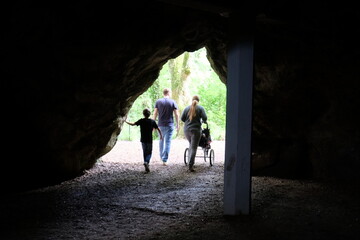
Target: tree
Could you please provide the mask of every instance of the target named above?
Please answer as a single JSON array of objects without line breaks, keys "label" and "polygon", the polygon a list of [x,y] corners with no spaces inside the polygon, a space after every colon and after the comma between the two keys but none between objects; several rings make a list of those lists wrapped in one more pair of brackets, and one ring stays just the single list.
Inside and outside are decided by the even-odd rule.
[{"label": "tree", "polygon": [[174,59],[170,59],[168,62],[169,66],[169,71],[171,76],[171,80],[172,98],[177,102],[179,106],[183,106],[185,102],[184,99],[185,95],[186,95],[184,87],[189,76],[191,72],[189,67],[188,64],[189,56],[190,56],[189,52],[185,52],[185,53]]},{"label": "tree", "polygon": [[[185,102],[186,94],[184,90],[184,87],[188,78],[190,74],[190,69],[188,65],[189,56],[189,52],[184,52],[184,54],[183,54],[178,57],[174,59],[170,59],[168,62],[169,70],[171,78],[171,80],[172,98],[177,102],[179,109],[180,114],[183,110],[182,106],[184,106]],[[183,131],[179,131],[177,136],[179,137],[183,137],[184,136]],[[180,123],[180,129],[182,129],[183,125],[181,121],[179,121]]]}]

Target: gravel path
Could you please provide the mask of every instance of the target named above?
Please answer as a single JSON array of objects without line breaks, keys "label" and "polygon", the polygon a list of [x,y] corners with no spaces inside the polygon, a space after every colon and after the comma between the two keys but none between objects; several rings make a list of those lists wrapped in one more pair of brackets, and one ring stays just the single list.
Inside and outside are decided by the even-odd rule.
[{"label": "gravel path", "polygon": [[351,189],[326,185],[311,181],[302,181],[281,179],[266,177],[252,177],[252,211],[250,216],[223,217],[223,204],[224,142],[213,142],[212,147],[215,152],[215,165],[211,166],[201,158],[196,160],[196,172],[192,173],[188,171],[183,158],[187,142],[182,140],[174,140],[172,147],[168,166],[163,166],[158,157],[158,142],[155,141],[150,173],[145,174],[142,159],[140,142],[118,142],[114,149],[99,160],[96,165],[82,176],[58,185],[14,195],[3,196],[0,207],[1,215],[1,224],[0,239],[8,240],[15,239],[44,239],[48,240],[83,239],[91,240],[154,239],[184,240],[189,239],[251,239],[255,240],[264,239],[331,239],[359,239],[360,215],[358,182]]},{"label": "gravel path", "polygon": [[[141,143],[137,141],[119,141],[111,151],[102,157],[102,160],[108,162],[114,162],[129,163],[140,164],[143,169],[143,159],[142,154]],[[188,142],[185,140],[173,140],[172,142],[169,159],[169,166],[174,165],[184,165],[184,154],[185,150],[188,146]],[[215,160],[218,165],[224,165],[224,159],[225,141],[213,141],[210,147],[214,150],[215,156]],[[162,163],[159,156],[159,141],[157,139],[153,143],[153,152],[151,161],[151,165],[161,165]],[[208,164],[204,162],[203,154],[201,148],[198,148],[197,156],[195,164],[198,165]]]}]

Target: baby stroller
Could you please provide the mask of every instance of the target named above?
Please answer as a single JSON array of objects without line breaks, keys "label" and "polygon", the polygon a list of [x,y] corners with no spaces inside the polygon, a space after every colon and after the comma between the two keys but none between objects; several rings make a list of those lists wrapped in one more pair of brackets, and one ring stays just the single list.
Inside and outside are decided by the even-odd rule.
[{"label": "baby stroller", "polygon": [[[199,143],[199,148],[200,146],[203,152],[203,155],[197,156],[197,155],[194,157],[199,157],[203,158],[205,162],[209,159],[209,162],[210,166],[213,166],[214,162],[214,157],[215,157],[213,148],[212,150],[211,148],[211,144],[212,140],[211,139],[210,130],[207,123],[205,123],[207,127],[202,129],[202,134]],[[188,158],[189,148],[186,148],[184,154],[184,161],[185,165],[188,165]]]}]

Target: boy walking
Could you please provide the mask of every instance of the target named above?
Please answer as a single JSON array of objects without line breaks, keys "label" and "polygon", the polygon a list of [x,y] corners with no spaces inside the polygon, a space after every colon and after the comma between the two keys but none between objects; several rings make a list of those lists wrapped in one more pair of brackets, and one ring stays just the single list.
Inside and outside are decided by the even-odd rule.
[{"label": "boy walking", "polygon": [[144,117],[133,123],[126,121],[125,122],[130,125],[132,126],[137,125],[135,126],[140,126],[141,139],[140,140],[142,144],[144,163],[146,173],[150,172],[149,165],[152,154],[152,146],[153,141],[152,132],[154,128],[158,131],[160,138],[161,141],[162,139],[162,133],[158,126],[154,120],[149,118],[151,113],[149,109],[148,110],[147,108],[143,110],[143,115]]}]

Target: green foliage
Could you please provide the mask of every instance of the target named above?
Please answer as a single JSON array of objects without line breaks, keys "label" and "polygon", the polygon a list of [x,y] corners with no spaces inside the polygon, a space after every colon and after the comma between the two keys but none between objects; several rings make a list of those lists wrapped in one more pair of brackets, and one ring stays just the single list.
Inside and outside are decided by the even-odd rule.
[{"label": "green foliage", "polygon": [[[198,95],[200,98],[200,104],[205,108],[208,118],[208,123],[211,133],[212,140],[225,140],[226,108],[226,85],[222,83],[217,75],[211,67],[206,57],[206,49],[203,48],[195,52],[190,53],[187,67],[190,74],[183,86],[183,90],[177,92],[183,92],[185,103],[178,101],[180,112],[191,102],[192,95]],[[169,63],[166,63],[160,72],[159,77],[147,91],[137,98],[128,114],[127,121],[134,122],[143,117],[141,112],[145,108],[149,108],[153,113],[155,101],[162,96],[162,90],[166,87],[173,89],[170,72]],[[140,140],[140,128],[136,126],[131,126],[125,123],[119,137],[120,140]],[[156,131],[153,132],[154,139],[158,139],[158,135]],[[181,55],[177,60],[183,62],[183,56]]]},{"label": "green foliage", "polygon": [[200,103],[205,109],[208,117],[208,121],[209,127],[211,131],[211,135],[214,140],[224,140],[225,136],[226,111],[226,85],[219,81],[213,81],[211,86],[207,84],[199,86],[199,91],[201,94]]}]

